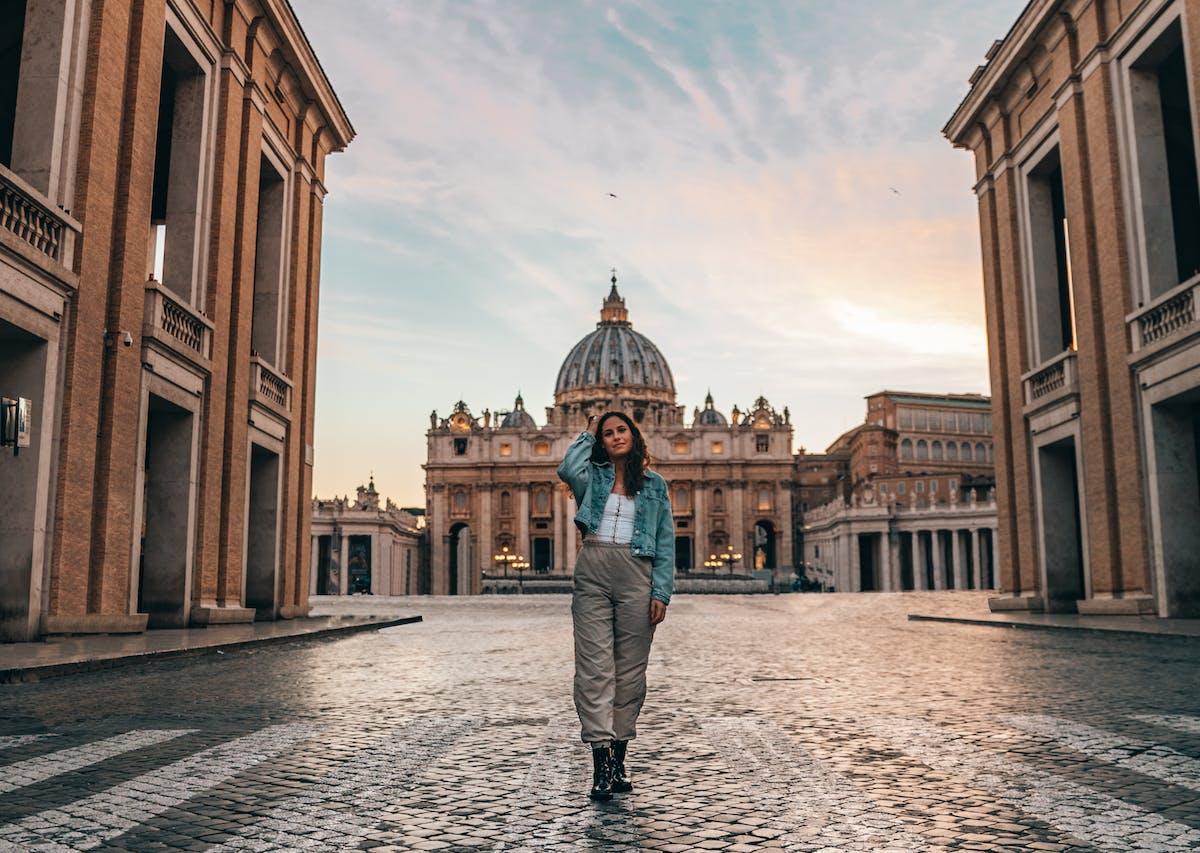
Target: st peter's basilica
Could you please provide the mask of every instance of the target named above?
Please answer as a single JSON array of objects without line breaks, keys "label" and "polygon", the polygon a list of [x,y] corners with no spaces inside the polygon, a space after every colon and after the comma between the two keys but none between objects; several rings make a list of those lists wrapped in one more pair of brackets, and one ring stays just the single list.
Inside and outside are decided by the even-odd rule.
[{"label": "st peter's basilica", "polygon": [[742,554],[730,570],[773,569],[779,577],[791,577],[793,564],[792,426],[787,408],[778,413],[762,396],[744,413],[735,406],[727,416],[716,408],[710,394],[686,424],[684,406],[677,404],[675,384],[667,360],[651,340],[634,329],[614,276],[597,325],[569,351],[558,373],[553,406],[545,409],[545,424],[539,426],[518,394],[511,411],[474,413],[467,403],[459,400],[447,416],[431,415],[426,469],[428,557],[420,591],[436,594],[467,594],[483,592],[487,577],[521,572],[536,578],[572,576],[578,544],[573,497],[554,471],[571,441],[585,426],[590,415],[614,409],[626,412],[643,430],[655,467],[669,482],[676,528],[677,568],[692,571],[714,554]]}]

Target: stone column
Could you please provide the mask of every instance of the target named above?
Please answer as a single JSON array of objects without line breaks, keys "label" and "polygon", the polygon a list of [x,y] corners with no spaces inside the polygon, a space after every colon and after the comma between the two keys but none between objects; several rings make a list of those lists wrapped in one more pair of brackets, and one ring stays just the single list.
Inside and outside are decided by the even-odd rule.
[{"label": "stone column", "polygon": [[861,562],[857,538],[857,534],[850,532],[844,538],[846,553],[845,565],[849,574],[849,583],[847,588],[855,592],[861,592]]},{"label": "stone column", "polygon": [[444,484],[437,484],[432,487],[430,495],[429,528],[430,594],[443,595],[448,591],[449,556],[448,530],[446,522],[446,493]]},{"label": "stone column", "polygon": [[566,512],[565,559],[567,573],[573,576],[576,563],[577,555],[576,538],[577,540],[576,528],[573,521],[577,510],[573,493],[568,493],[566,497]]},{"label": "stone column", "polygon": [[571,523],[566,517],[566,504],[564,487],[561,483],[554,487],[552,492],[553,506],[553,573],[558,574],[563,574],[568,546],[566,535],[566,525]]},{"label": "stone column", "polygon": [[944,563],[944,552],[941,535],[942,531],[935,529],[931,531],[932,560],[934,576],[934,590],[946,590],[946,575]]},{"label": "stone column", "polygon": [[989,588],[993,589],[997,588],[997,579],[1000,574],[1000,569],[998,563],[998,528],[991,528],[990,533],[991,545],[990,552],[992,563],[992,580]]},{"label": "stone column", "polygon": [[692,492],[693,526],[693,542],[692,571],[698,565],[702,565],[707,556],[707,540],[708,532],[706,497],[707,482],[699,481],[694,484]]},{"label": "stone column", "polygon": [[470,593],[475,594],[482,593],[482,573],[491,569],[493,556],[495,552],[493,498],[494,484],[487,483],[479,485],[480,499],[480,528],[479,537],[476,547],[475,563],[470,580]]},{"label": "stone column", "polygon": [[310,548],[310,595],[317,595],[319,551],[319,535],[313,534],[310,538],[311,547]]},{"label": "stone column", "polygon": [[902,583],[901,560],[901,546],[899,532],[896,536],[896,541],[892,541],[891,530],[886,535],[888,552],[892,570],[892,587],[893,591],[902,591],[903,587]]},{"label": "stone column", "polygon": [[729,514],[729,522],[730,546],[736,551],[741,551],[743,555],[743,566],[753,566],[753,548],[747,549],[744,512],[745,502],[745,491],[747,484],[743,481],[731,481],[730,485],[732,505]]},{"label": "stone column", "polygon": [[891,555],[891,547],[888,534],[886,530],[879,536],[878,557],[880,588],[884,591],[895,591]]},{"label": "stone column", "polygon": [[913,530],[911,543],[913,570],[914,590],[925,590],[928,588],[924,562],[922,559],[921,539],[919,530]]},{"label": "stone column", "polygon": [[966,588],[965,558],[962,540],[963,530],[954,528],[951,532],[952,540],[952,551],[954,586],[956,590],[961,590]]},{"label": "stone column", "polygon": [[532,549],[530,537],[530,491],[527,484],[522,484],[518,492],[518,529],[516,545],[517,554],[524,556],[527,561],[532,561]]},{"label": "stone column", "polygon": [[974,588],[978,589],[982,589],[981,556],[981,544],[978,528],[972,528],[970,532],[971,538],[971,552],[974,568]]},{"label": "stone column", "polygon": [[381,538],[378,533],[372,533],[370,539],[370,546],[369,563],[370,573],[369,590],[373,595],[387,594],[390,578],[385,584],[383,573],[386,565],[383,558]]},{"label": "stone column", "polygon": [[792,528],[791,499],[782,482],[777,482],[774,495],[775,517],[780,520],[776,532],[776,582],[779,583],[781,578],[786,578],[790,583],[790,574],[793,568],[792,540],[793,532]]},{"label": "stone column", "polygon": [[343,528],[341,538],[339,573],[339,591],[341,595],[346,595],[350,593],[348,575],[349,549],[349,532]]}]

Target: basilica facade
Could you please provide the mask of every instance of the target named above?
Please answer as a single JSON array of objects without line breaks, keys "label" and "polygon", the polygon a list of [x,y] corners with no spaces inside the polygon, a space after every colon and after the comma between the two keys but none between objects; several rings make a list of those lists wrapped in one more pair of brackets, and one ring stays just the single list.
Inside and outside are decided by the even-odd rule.
[{"label": "basilica facade", "polygon": [[644,432],[653,466],[669,483],[675,526],[678,571],[710,571],[703,566],[712,556],[730,555],[722,565],[725,571],[773,570],[778,578],[789,578],[793,570],[793,433],[789,410],[777,411],[761,396],[745,412],[734,405],[728,416],[717,409],[711,395],[686,419],[667,360],[651,340],[634,329],[614,276],[597,325],[569,351],[558,373],[553,406],[545,408],[545,422],[539,425],[518,394],[511,411],[474,413],[466,402],[458,401],[446,417],[431,413],[426,465],[428,560],[423,568],[418,592],[437,594],[480,594],[490,578],[518,573],[535,579],[572,576],[579,542],[572,492],[556,477],[556,469],[572,440],[585,428],[589,417],[611,410],[624,411]]}]

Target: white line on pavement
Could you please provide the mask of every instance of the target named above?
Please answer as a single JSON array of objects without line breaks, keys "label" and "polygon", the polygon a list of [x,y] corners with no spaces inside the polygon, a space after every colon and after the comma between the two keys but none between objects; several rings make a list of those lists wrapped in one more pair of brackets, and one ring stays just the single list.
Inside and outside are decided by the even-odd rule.
[{"label": "white line on pavement", "polygon": [[1163,745],[1143,740],[1129,738],[1091,726],[1044,715],[1012,715],[1000,717],[1015,727],[1027,732],[1052,738],[1072,749],[1104,763],[1116,765],[1128,770],[1196,791],[1200,791],[1200,761],[1185,755]]},{"label": "white line on pavement", "polygon": [[37,734],[6,736],[0,736],[0,750],[13,748],[45,738],[58,736],[54,734],[46,733],[44,734]]},{"label": "white line on pavement", "polygon": [[312,735],[317,729],[308,725],[276,725],[202,751],[65,806],[31,815],[15,824],[0,826],[0,851],[35,851],[90,850],[132,829],[157,815],[225,782],[252,766],[283,751],[293,744]]},{"label": "white line on pavement", "polygon": [[790,743],[791,737],[777,724],[758,718],[709,718],[700,722],[705,736],[721,754],[736,757],[738,777],[745,782],[748,797],[761,804],[762,816],[773,818],[770,825],[786,830],[779,839],[790,849],[817,850],[903,851],[928,850],[934,845],[913,835],[895,818],[881,811],[879,804],[856,787],[851,779],[827,768],[799,745]]},{"label": "white line on pavement", "polygon": [[452,747],[469,725],[466,718],[441,718],[419,721],[406,725],[377,743],[367,746],[350,760],[339,765],[304,793],[290,798],[233,838],[209,849],[209,853],[223,853],[236,850],[291,850],[336,851],[351,849],[374,832],[399,792],[414,787],[427,769]]},{"label": "white line on pavement", "polygon": [[1131,719],[1137,720],[1191,734],[1200,734],[1200,718],[1182,715],[1131,715]]},{"label": "white line on pavement", "polygon": [[3,776],[0,780],[0,793],[7,793],[19,788],[35,784],[65,773],[103,761],[126,752],[167,741],[192,732],[189,728],[183,730],[133,730],[117,736],[14,763],[3,768]]},{"label": "white line on pavement", "polygon": [[919,721],[900,718],[866,718],[860,721],[872,733],[892,740],[900,749],[934,769],[956,776],[992,793],[1022,810],[1109,853],[1132,851],[1143,853],[1182,853],[1200,846],[1200,830],[1160,817],[1141,808],[989,751],[947,729]]}]

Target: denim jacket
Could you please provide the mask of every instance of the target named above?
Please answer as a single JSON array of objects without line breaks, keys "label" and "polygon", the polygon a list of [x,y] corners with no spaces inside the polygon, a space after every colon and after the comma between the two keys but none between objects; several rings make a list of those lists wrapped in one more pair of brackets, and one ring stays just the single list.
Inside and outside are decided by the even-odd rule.
[{"label": "denim jacket", "polygon": [[[651,584],[651,597],[668,604],[674,589],[674,524],[665,480],[654,471],[647,471],[642,487],[635,497],[634,529],[631,550],[633,557],[652,557]],[[583,431],[570,445],[557,471],[558,476],[569,486],[574,494],[578,508],[574,521],[585,536],[597,530],[615,479],[612,463],[594,464],[589,460],[596,439],[589,431]]]}]

